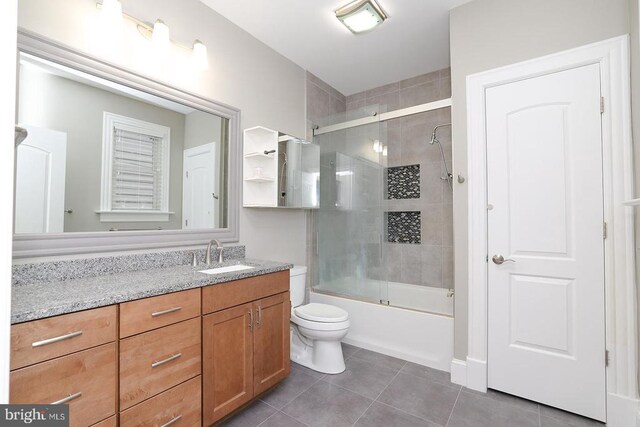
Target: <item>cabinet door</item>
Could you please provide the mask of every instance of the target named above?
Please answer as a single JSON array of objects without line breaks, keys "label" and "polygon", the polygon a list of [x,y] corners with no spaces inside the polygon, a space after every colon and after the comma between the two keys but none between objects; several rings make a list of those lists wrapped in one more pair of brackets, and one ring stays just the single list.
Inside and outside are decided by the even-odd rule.
[{"label": "cabinet door", "polygon": [[211,314],[203,317],[203,413],[204,425],[210,425],[233,411],[249,401],[253,398],[253,372],[252,303],[242,305]]},{"label": "cabinet door", "polygon": [[259,300],[253,303],[255,316],[254,341],[254,393],[257,395],[268,389],[287,377],[290,371],[290,304],[289,291]]}]

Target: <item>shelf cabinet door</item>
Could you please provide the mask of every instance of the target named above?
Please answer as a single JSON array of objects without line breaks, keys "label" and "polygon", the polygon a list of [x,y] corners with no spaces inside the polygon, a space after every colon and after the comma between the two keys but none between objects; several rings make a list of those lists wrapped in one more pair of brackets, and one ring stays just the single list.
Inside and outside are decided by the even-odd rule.
[{"label": "shelf cabinet door", "polygon": [[218,312],[203,317],[203,413],[204,425],[210,425],[224,417],[251,400],[254,396],[253,383],[253,337],[251,321],[252,304],[248,303]]},{"label": "shelf cabinet door", "polygon": [[255,314],[254,343],[253,353],[254,365],[254,392],[256,396],[270,388],[288,376],[290,371],[290,328],[289,324],[290,316],[290,304],[289,291],[253,302],[253,310]]}]

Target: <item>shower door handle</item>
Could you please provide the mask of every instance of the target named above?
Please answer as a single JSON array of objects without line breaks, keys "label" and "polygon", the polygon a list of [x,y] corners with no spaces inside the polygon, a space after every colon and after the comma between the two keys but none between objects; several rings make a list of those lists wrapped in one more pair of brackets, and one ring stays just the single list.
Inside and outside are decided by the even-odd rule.
[{"label": "shower door handle", "polygon": [[492,258],[492,260],[495,264],[500,265],[506,262],[516,262],[515,260],[507,258],[506,260],[503,256],[504,255],[494,255]]}]

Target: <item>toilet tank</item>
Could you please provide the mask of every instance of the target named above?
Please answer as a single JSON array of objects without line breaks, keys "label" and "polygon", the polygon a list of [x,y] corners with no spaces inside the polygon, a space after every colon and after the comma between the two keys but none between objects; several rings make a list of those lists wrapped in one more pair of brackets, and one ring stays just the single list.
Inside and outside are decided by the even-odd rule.
[{"label": "toilet tank", "polygon": [[305,298],[306,279],[307,267],[305,266],[294,266],[290,271],[290,297],[293,308],[304,304]]}]

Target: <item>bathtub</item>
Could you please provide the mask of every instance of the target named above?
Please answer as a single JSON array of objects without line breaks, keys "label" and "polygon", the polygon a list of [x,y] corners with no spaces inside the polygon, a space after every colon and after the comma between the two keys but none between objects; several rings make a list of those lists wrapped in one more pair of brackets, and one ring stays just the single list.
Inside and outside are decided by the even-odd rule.
[{"label": "bathtub", "polygon": [[[348,334],[343,341],[347,343],[437,369],[449,372],[453,354],[453,298],[447,295],[449,290],[445,289],[390,282],[382,282],[371,280],[356,282],[343,279],[313,289],[310,295],[310,301],[338,306],[349,312],[351,325]],[[385,295],[385,286],[388,291],[389,305],[365,301],[367,300],[378,301],[381,295]],[[362,300],[340,296],[348,289],[359,296]]]}]

